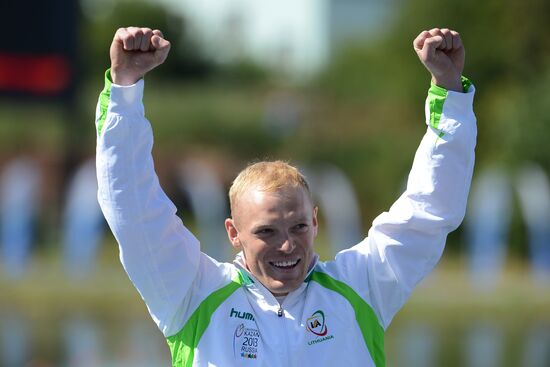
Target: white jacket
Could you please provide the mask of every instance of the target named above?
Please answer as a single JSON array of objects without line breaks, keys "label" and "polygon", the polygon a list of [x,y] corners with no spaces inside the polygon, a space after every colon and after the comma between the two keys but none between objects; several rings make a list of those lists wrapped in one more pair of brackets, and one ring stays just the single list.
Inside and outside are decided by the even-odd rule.
[{"label": "white jacket", "polygon": [[151,152],[153,141],[151,126],[145,117],[142,101],[144,80],[127,87],[111,84],[107,72],[105,88],[100,96],[97,111],[97,172],[99,184],[98,198],[104,214],[119,244],[122,264],[144,300],[152,317],[167,339],[172,352],[173,366],[384,366],[384,332],[415,286],[435,265],[441,256],[448,233],[456,228],[463,219],[473,170],[476,133],[475,118],[472,107],[474,87],[464,79],[465,94],[431,86],[426,104],[427,131],[418,148],[405,192],[389,210],[376,217],[366,239],[355,246],[339,253],[332,262],[317,261],[300,287],[289,294],[281,305],[265,287],[246,271],[239,256],[233,264],[219,262],[200,252],[199,243],[176,215],[176,208],[162,190],[155,173]]}]

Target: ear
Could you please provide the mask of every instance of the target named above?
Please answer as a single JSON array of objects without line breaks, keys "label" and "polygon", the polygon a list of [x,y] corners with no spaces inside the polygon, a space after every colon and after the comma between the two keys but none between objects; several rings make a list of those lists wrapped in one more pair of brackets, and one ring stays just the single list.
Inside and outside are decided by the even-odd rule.
[{"label": "ear", "polygon": [[241,243],[239,239],[239,234],[234,222],[235,221],[231,218],[227,218],[225,221],[225,227],[229,240],[234,248],[237,250],[241,250]]},{"label": "ear", "polygon": [[318,208],[316,205],[313,209],[312,221],[313,225],[314,232],[314,237],[316,237],[318,232],[318,222],[317,218]]}]

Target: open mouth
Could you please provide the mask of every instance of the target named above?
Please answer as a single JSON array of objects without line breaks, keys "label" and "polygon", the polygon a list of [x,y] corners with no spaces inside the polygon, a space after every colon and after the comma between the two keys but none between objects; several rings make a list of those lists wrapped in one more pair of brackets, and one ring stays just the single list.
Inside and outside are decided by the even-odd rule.
[{"label": "open mouth", "polygon": [[268,262],[273,266],[280,269],[291,269],[297,266],[297,265],[301,260],[302,259],[298,259],[296,260],[276,261],[272,261]]}]

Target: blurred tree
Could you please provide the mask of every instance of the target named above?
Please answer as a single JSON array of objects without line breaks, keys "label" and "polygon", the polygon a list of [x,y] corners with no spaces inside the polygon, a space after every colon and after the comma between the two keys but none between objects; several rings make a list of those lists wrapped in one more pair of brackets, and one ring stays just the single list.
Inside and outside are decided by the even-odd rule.
[{"label": "blurred tree", "polygon": [[186,22],[184,18],[170,11],[162,6],[151,2],[123,0],[110,3],[102,1],[97,1],[97,7],[91,6],[89,1],[84,1],[82,6],[83,16],[81,41],[79,54],[83,56],[84,68],[89,71],[89,76],[96,78],[98,73],[104,70],[110,65],[109,56],[109,47],[115,32],[119,27],[136,26],[143,26],[162,30],[165,36],[172,44],[171,54],[162,67],[155,71],[154,75],[161,78],[165,77],[184,79],[202,79],[208,77],[214,70],[214,65],[201,54],[200,47],[192,40],[187,31]]},{"label": "blurred tree", "polygon": [[[465,74],[473,80],[477,88],[476,109],[479,121],[480,141],[478,152],[482,160],[500,160],[512,165],[527,159],[533,159],[550,169],[550,146],[545,142],[550,138],[548,130],[544,128],[550,114],[550,104],[547,100],[550,69],[550,29],[546,18],[550,11],[550,3],[546,0],[527,0],[522,2],[491,0],[481,2],[473,0],[454,1],[450,0],[417,0],[405,2],[394,28],[389,30],[379,42],[363,45],[355,43],[335,55],[334,61],[319,81],[324,89],[346,98],[369,97],[367,103],[374,104],[383,99],[399,99],[398,105],[413,107],[422,98],[428,85],[427,75],[419,71],[422,67],[414,55],[411,42],[421,30],[444,26],[459,30],[466,45],[467,53]],[[377,116],[377,122],[403,123],[394,118],[394,114]]]}]

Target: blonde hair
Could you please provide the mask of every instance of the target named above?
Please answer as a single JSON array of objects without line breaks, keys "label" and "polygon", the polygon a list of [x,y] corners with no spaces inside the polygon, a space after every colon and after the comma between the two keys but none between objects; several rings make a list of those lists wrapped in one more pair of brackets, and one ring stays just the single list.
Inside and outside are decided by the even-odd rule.
[{"label": "blonde hair", "polygon": [[235,179],[230,187],[229,194],[230,206],[232,215],[234,214],[238,198],[247,191],[255,187],[267,192],[274,192],[287,187],[303,187],[311,200],[311,194],[309,186],[304,175],[295,167],[281,160],[276,161],[263,161],[251,164],[241,171]]}]

